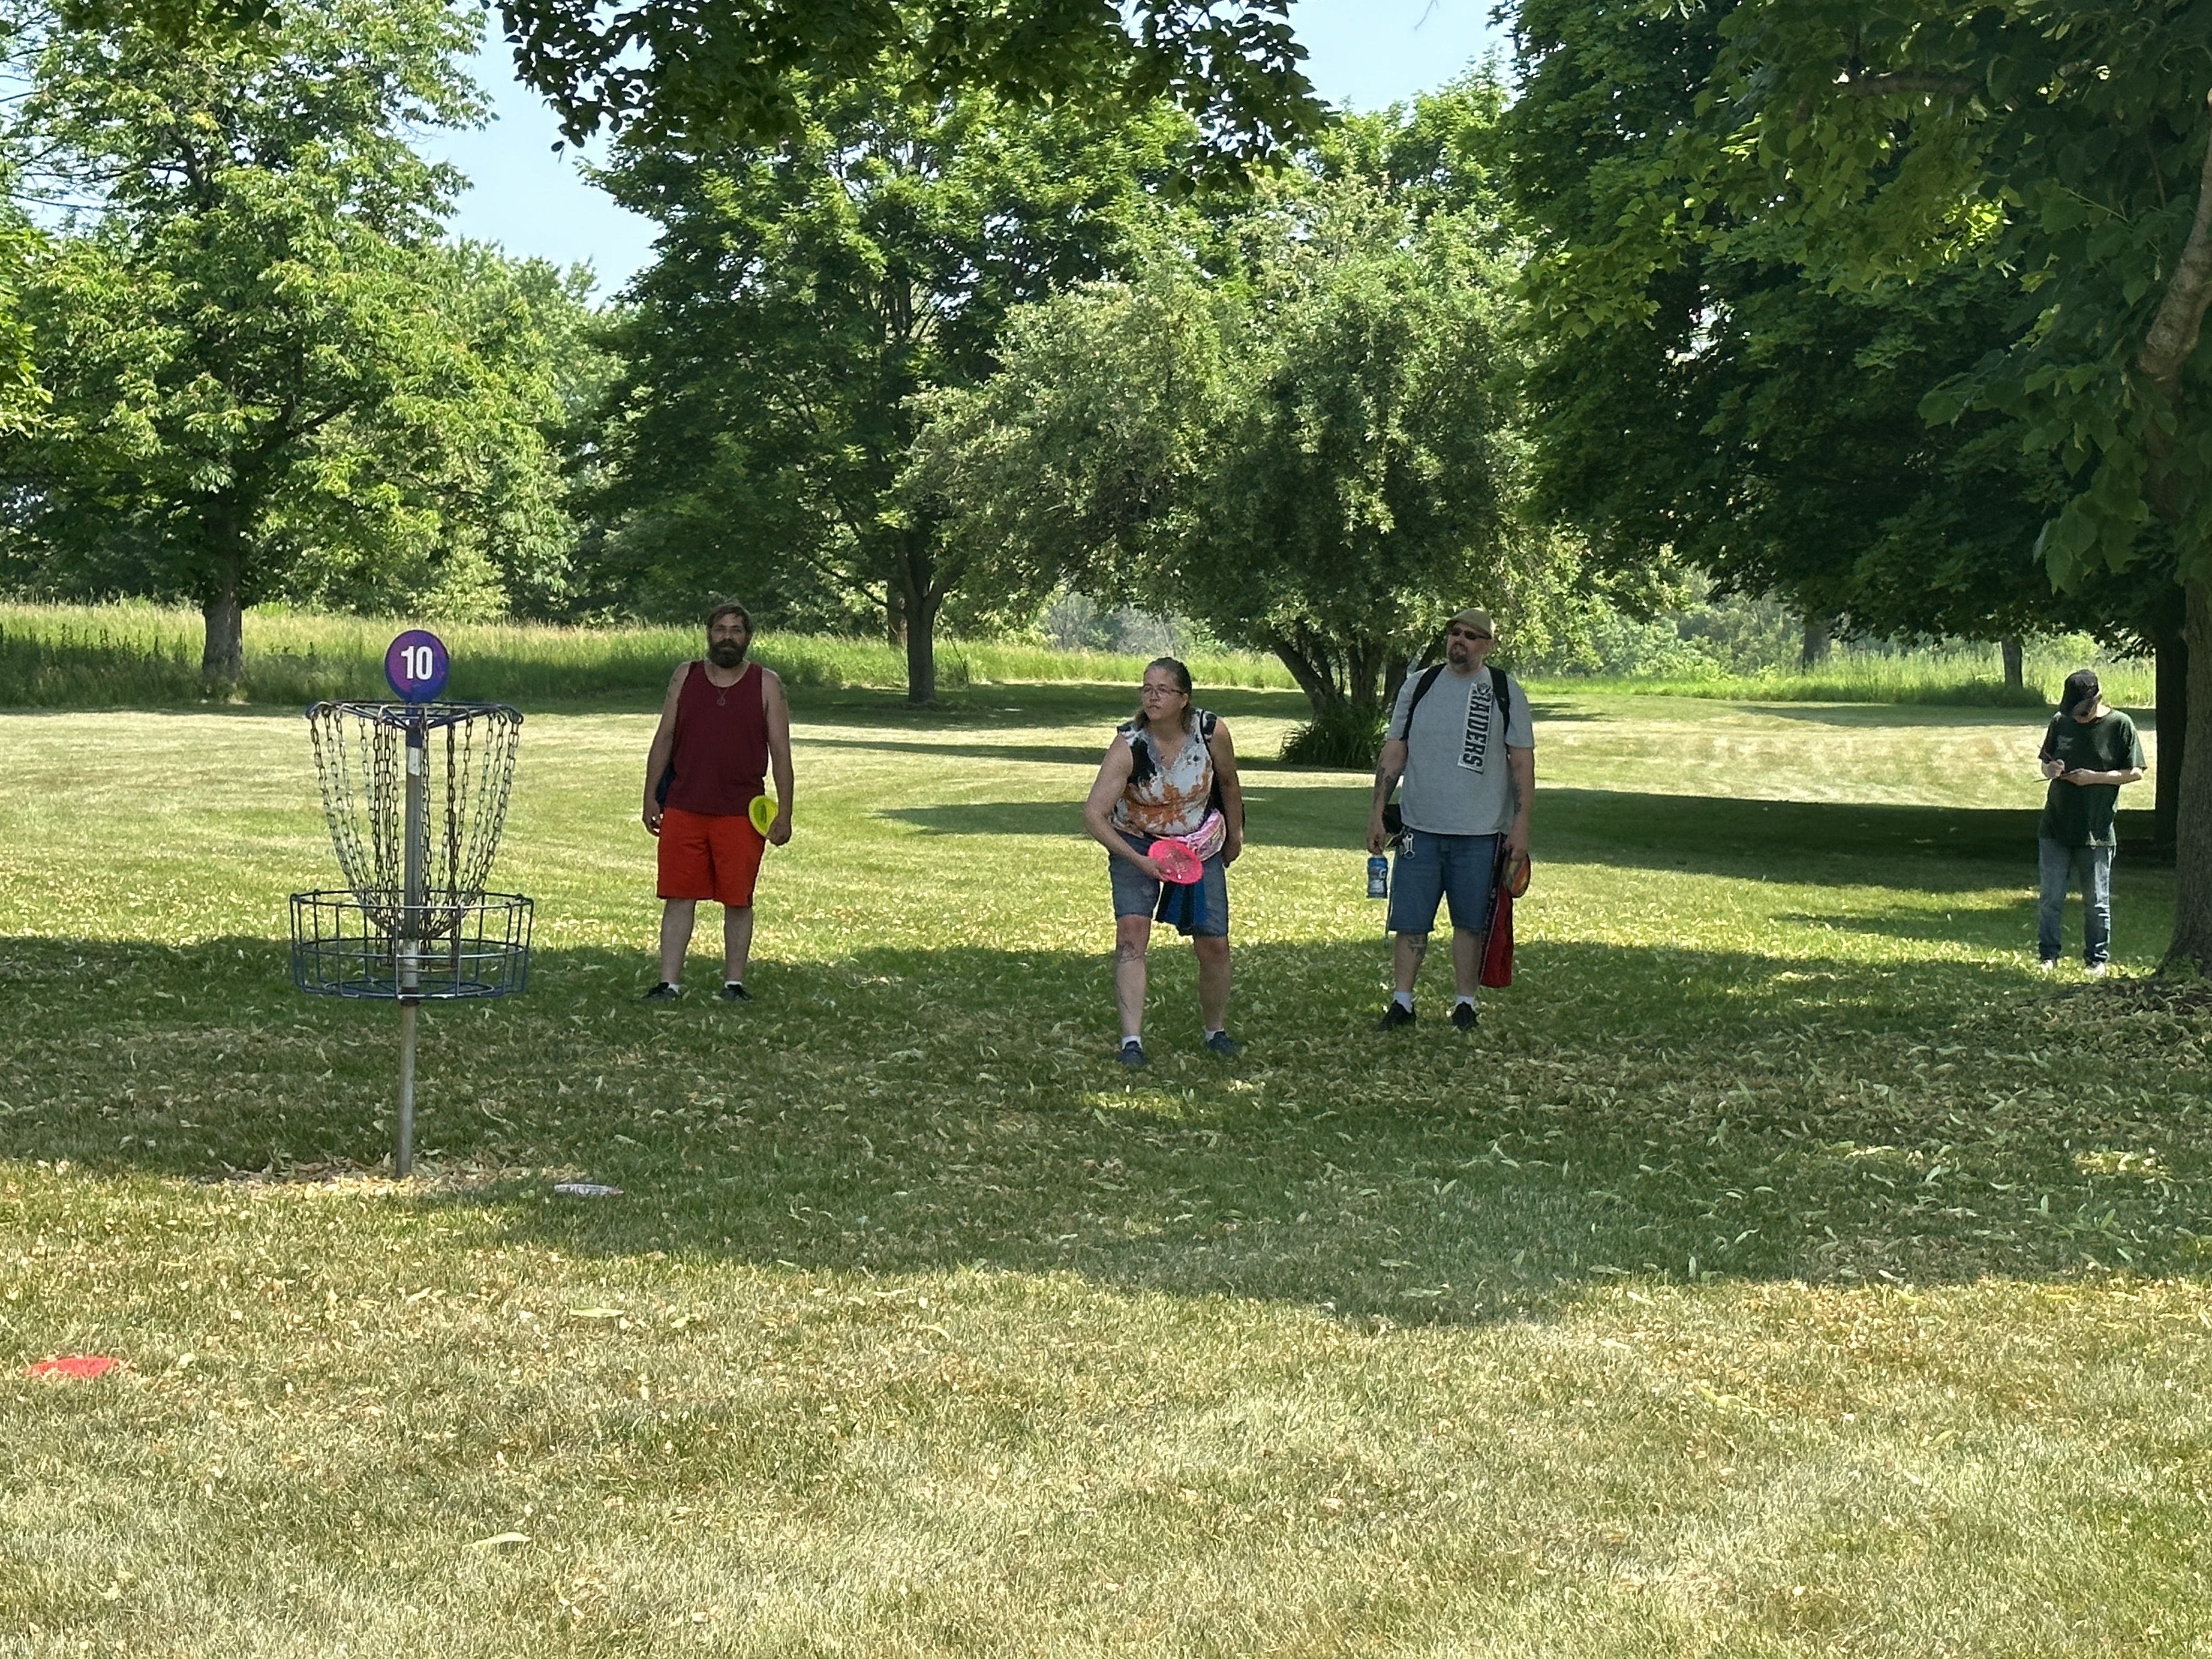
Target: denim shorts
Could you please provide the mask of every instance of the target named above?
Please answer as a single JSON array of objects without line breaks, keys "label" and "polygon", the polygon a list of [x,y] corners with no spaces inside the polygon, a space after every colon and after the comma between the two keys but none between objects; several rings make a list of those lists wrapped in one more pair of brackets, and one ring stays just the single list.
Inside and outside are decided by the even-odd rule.
[{"label": "denim shorts", "polygon": [[1440,902],[1447,900],[1454,928],[1478,933],[1488,930],[1498,836],[1443,836],[1409,830],[1404,836],[1395,860],[1387,924],[1391,932],[1424,935],[1432,930]]},{"label": "denim shorts", "polygon": [[[1108,862],[1115,919],[1133,915],[1154,916],[1159,907],[1163,884],[1152,880],[1131,861],[1109,853]],[[1204,914],[1195,925],[1183,931],[1200,937],[1226,937],[1229,920],[1224,863],[1218,853],[1205,860],[1199,888],[1199,906]],[[1135,853],[1146,854],[1152,840],[1117,831]]]}]

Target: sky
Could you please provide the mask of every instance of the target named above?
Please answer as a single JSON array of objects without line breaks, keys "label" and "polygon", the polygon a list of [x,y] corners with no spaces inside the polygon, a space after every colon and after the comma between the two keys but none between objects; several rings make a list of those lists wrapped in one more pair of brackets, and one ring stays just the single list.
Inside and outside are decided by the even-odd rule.
[{"label": "sky", "polygon": [[[551,149],[560,137],[554,117],[537,95],[515,83],[510,58],[495,28],[473,70],[489,96],[494,118],[481,131],[428,134],[422,146],[432,156],[454,163],[472,182],[457,203],[452,227],[459,234],[500,245],[518,257],[540,257],[561,264],[589,264],[599,277],[599,295],[608,298],[650,258],[651,224],[620,208],[582,176],[574,148],[556,156]],[[1325,99],[1361,111],[1379,108],[1443,84],[1492,50],[1504,54],[1508,42],[1489,19],[1495,0],[1293,0],[1292,23],[1310,54],[1307,71]]]}]

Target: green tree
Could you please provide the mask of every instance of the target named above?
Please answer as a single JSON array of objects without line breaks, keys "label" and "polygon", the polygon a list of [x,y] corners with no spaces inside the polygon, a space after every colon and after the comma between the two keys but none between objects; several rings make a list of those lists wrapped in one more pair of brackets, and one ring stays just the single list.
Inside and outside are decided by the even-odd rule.
[{"label": "green tree", "polygon": [[1357,179],[1311,185],[1250,222],[1253,343],[1231,357],[1237,391],[1209,438],[1205,472],[1188,503],[1188,532],[1142,576],[1157,604],[1176,595],[1181,609],[1222,634],[1277,654],[1304,689],[1320,723],[1365,728],[1449,611],[1506,581],[1521,456],[1508,393],[1510,265],[1486,248],[1486,226],[1449,213],[1421,218],[1387,191]]},{"label": "green tree", "polygon": [[410,125],[473,118],[473,91],[456,68],[478,25],[435,0],[301,0],[257,28],[180,46],[168,31],[126,22],[108,34],[58,33],[40,54],[20,118],[21,136],[101,202],[90,230],[60,239],[25,279],[23,309],[40,341],[52,418],[8,450],[21,514],[9,551],[17,580],[53,588],[185,593],[206,617],[205,672],[217,680],[241,672],[243,605],[283,593],[441,601],[447,609],[483,611],[505,604],[501,562],[526,587],[547,577],[549,527],[539,507],[516,502],[553,484],[551,454],[531,435],[558,417],[539,393],[550,386],[509,350],[520,289],[545,280],[504,270],[508,299],[492,300],[489,256],[438,245],[435,226],[456,179],[408,147]]},{"label": "green tree", "polygon": [[1492,217],[1436,198],[1433,168],[1412,189],[1390,177],[1380,129],[1320,160],[1332,177],[1301,173],[1223,227],[1217,270],[1161,249],[1138,283],[1088,288],[1027,312],[1011,331],[1003,370],[981,388],[935,398],[908,491],[945,504],[951,539],[1200,621],[1220,635],[1279,656],[1305,690],[1318,724],[1363,747],[1409,662],[1435,635],[1444,616],[1480,592],[1503,604],[1555,556],[1555,544],[1516,523],[1522,455],[1509,398],[1511,247]]},{"label": "green tree", "polygon": [[[1685,237],[1720,253],[1778,260],[1864,288],[1975,264],[2002,274],[2016,303],[2005,340],[1923,405],[1938,420],[1983,410],[2018,421],[2024,444],[2063,472],[2064,501],[2044,522],[2037,550],[2062,590],[2102,572],[2147,569],[2179,586],[2188,644],[2188,704],[2212,708],[2212,422],[2201,328],[2212,291],[2212,9],[2181,0],[2023,0],[1996,6],[1958,0],[1743,0],[1710,9],[1723,47],[1698,82],[1692,118],[1673,126],[1665,143],[1620,161],[1611,183],[1621,210],[1549,252],[1550,315],[1571,326],[1650,316],[1652,274],[1676,268]],[[2181,755],[2177,921],[2168,960],[2212,968],[2212,745],[2196,744]]]},{"label": "green tree", "polygon": [[848,610],[870,599],[908,653],[909,698],[922,704],[934,698],[933,638],[941,609],[972,573],[969,552],[894,494],[914,441],[917,394],[981,379],[994,365],[1000,328],[1010,307],[1126,265],[1176,171],[1188,124],[1158,108],[1104,128],[1040,118],[979,95],[927,110],[852,91],[810,101],[805,130],[782,143],[690,153],[624,144],[607,177],[617,198],[663,225],[654,264],[635,279],[610,341],[622,364],[592,442],[605,539],[600,568],[650,609],[695,610],[702,592],[734,588]]},{"label": "green tree", "polygon": [[[2043,521],[2066,497],[2064,472],[2049,456],[2022,454],[2017,422],[1990,410],[1931,428],[1917,413],[1923,397],[2009,340],[2015,301],[2004,274],[1977,264],[1935,271],[1918,283],[1855,292],[1788,260],[1727,252],[1680,224],[1668,263],[1647,272],[1638,314],[1583,330],[1557,315],[1537,344],[1531,382],[1538,496],[1545,509],[1583,528],[1599,557],[1618,568],[1674,561],[1700,567],[1730,589],[1784,596],[1805,614],[1854,632],[1998,638],[2076,626],[2132,643],[2148,599],[2140,582],[2106,583],[2103,593],[2057,595],[2028,556]],[[1539,296],[1557,299],[1559,269],[1637,210],[1650,167],[1690,120],[1723,44],[1711,13],[1581,0],[1532,0],[1519,14],[1528,80],[1504,123],[1517,204],[1545,251]]]},{"label": "green tree", "polygon": [[963,103],[977,93],[1030,110],[1048,106],[1095,122],[1164,100],[1182,108],[1204,137],[1184,158],[1200,173],[1239,174],[1320,125],[1325,115],[1300,67],[1304,56],[1288,23],[1289,0],[1133,0],[1124,7],[1089,0],[1028,0],[1018,6],[981,4],[974,0],[845,0],[845,3],[791,5],[785,0],[725,0],[708,7],[665,0],[501,0],[500,9],[522,77],[548,97],[576,141],[608,125],[633,131],[646,149],[769,144],[798,137],[814,122],[817,98],[852,96],[926,106]]}]

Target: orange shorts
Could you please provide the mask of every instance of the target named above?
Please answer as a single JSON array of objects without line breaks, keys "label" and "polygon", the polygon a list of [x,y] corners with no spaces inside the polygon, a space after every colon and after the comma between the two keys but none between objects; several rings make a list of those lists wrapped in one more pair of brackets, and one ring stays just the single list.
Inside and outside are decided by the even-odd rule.
[{"label": "orange shorts", "polygon": [[664,808],[658,848],[658,895],[664,899],[714,900],[731,908],[750,908],[766,842],[745,815],[704,815],[671,807]]}]

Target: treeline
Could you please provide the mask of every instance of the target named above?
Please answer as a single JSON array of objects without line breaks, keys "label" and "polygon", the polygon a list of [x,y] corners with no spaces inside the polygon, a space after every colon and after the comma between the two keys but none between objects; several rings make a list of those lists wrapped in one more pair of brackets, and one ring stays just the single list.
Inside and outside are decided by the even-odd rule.
[{"label": "treeline", "polygon": [[[1487,599],[1530,659],[1571,660],[1596,635],[1707,591],[1770,598],[1800,619],[1808,652],[1832,637],[1996,640],[2085,631],[2117,651],[2156,650],[2176,753],[2196,441],[2097,408],[2051,343],[2089,338],[2082,307],[2119,304],[2032,242],[2052,198],[2013,197],[1914,135],[2003,113],[1983,59],[1867,82],[1821,80],[1826,27],[1750,3],[1653,8],[1626,0],[1522,0],[1514,97],[1490,69],[1383,114],[1323,117],[1273,4],[1143,0],[1121,27],[1060,0],[1009,33],[923,0],[848,15],[736,5],[709,18],[649,0],[640,9],[708,54],[628,71],[588,6],[544,0],[507,9],[521,63],[579,135],[622,112],[602,184],[659,228],[653,263],[603,305],[587,279],[445,234],[458,178],[414,148],[423,128],[475,120],[477,13],[435,0],[289,0],[235,15],[118,1],[11,19],[19,85],[3,130],[13,197],[51,210],[12,223],[0,413],[0,584],[21,597],[188,599],[205,616],[204,675],[237,678],[244,607],[263,601],[470,618],[682,618],[707,594],[744,596],[772,626],[877,635],[905,650],[911,700],[933,700],[938,634],[1026,630],[1066,595],[1165,615],[1282,662],[1312,703],[1304,753],[1364,757],[1387,699],[1458,603]],[[2182,46],[2127,37],[2137,102],[2149,163],[2055,160],[2058,183],[2159,235],[2185,224],[2204,122]],[[1734,78],[1775,41],[1807,91],[1784,112]],[[2036,27],[1972,13],[1945,52],[2026,51]],[[2115,291],[2140,310],[2179,242]],[[1793,146],[1823,158],[1821,182],[1791,173]],[[1731,128],[1721,91],[1759,118]]]},{"label": "treeline", "polygon": [[1572,540],[1529,518],[1528,443],[1516,399],[1528,364],[1513,285],[1524,252],[1495,180],[1499,84],[1478,75],[1404,112],[1326,125],[1281,171],[1224,185],[1202,124],[1164,96],[1071,112],[975,88],[931,97],[791,76],[776,134],[684,143],[631,132],[615,143],[604,185],[659,227],[653,262],[604,308],[590,305],[585,279],[441,234],[458,179],[410,144],[422,127],[474,119],[473,16],[435,0],[287,0],[255,27],[191,29],[125,7],[98,27],[26,27],[9,150],[21,189],[77,205],[58,229],[18,225],[23,386],[0,455],[11,489],[0,576],[18,596],[144,595],[199,606],[210,679],[240,673],[243,610],[260,600],[462,617],[684,617],[708,594],[744,594],[770,625],[877,633],[904,647],[913,701],[933,699],[937,633],[1030,628],[1059,593],[1148,608],[1284,661],[1348,753],[1368,744],[1380,702],[1453,605],[1483,593],[1540,642],[1578,586]]}]

